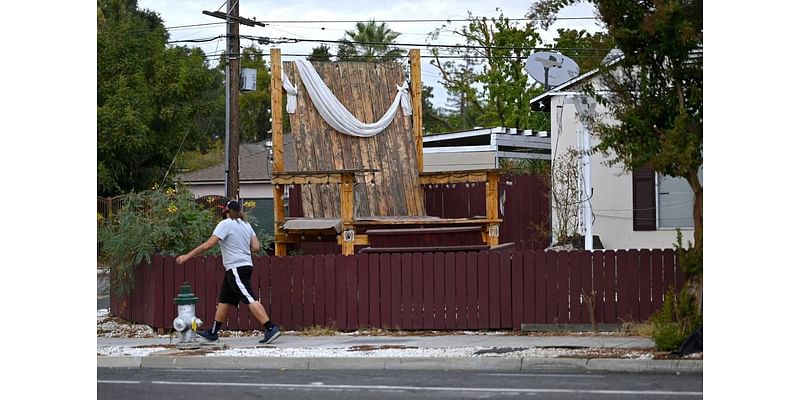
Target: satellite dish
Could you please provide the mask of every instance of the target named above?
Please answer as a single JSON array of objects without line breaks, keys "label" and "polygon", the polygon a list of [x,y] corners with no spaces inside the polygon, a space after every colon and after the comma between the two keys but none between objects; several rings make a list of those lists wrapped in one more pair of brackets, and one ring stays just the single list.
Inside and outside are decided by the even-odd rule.
[{"label": "satellite dish", "polygon": [[558,86],[578,76],[579,74],[579,67],[575,61],[558,53],[550,52],[538,52],[529,56],[526,61],[525,68],[529,75],[539,82],[545,85],[546,90],[553,86]]}]

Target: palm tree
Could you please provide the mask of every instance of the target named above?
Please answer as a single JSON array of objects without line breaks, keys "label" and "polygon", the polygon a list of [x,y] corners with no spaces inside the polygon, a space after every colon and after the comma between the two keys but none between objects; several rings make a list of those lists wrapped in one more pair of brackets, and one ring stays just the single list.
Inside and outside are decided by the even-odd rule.
[{"label": "palm tree", "polygon": [[397,47],[391,46],[400,33],[391,30],[385,23],[377,24],[374,19],[366,23],[358,22],[354,31],[345,31],[345,36],[341,40],[347,42],[339,44],[337,56],[339,61],[391,61],[398,57],[403,55],[403,51]]}]

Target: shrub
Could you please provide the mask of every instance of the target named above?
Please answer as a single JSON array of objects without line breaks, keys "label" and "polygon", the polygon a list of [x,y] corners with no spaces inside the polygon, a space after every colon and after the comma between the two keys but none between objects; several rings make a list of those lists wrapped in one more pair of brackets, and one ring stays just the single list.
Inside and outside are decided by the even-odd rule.
[{"label": "shrub", "polygon": [[702,316],[697,311],[693,298],[685,286],[676,297],[674,288],[670,287],[665,297],[664,303],[660,309],[652,315],[650,321],[653,325],[652,338],[658,351],[673,351],[679,348],[683,342],[697,327],[702,321]]},{"label": "shrub", "polygon": [[[206,240],[211,234],[218,219],[213,208],[207,209],[197,204],[192,193],[184,189],[175,189],[169,188],[163,191],[152,190],[124,195],[122,208],[111,217],[101,222],[98,228],[98,240],[101,244],[100,260],[110,266],[112,287],[116,296],[126,295],[133,288],[134,278],[134,268],[142,262],[150,262],[150,255],[163,255],[176,256],[187,252]],[[207,254],[220,254],[217,246]]]}]

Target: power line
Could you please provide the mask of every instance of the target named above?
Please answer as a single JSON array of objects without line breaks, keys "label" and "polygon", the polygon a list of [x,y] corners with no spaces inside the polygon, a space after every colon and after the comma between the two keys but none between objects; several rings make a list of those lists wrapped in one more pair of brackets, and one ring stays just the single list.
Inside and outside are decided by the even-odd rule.
[{"label": "power line", "polygon": [[[372,19],[350,20],[266,20],[258,21],[266,24],[275,23],[349,23],[368,22],[372,21],[376,22],[395,23],[418,23],[441,22],[468,22],[485,19],[490,20],[501,19],[495,17],[489,17],[477,16],[470,19],[455,19],[451,18],[445,19]],[[562,17],[554,18],[554,20],[599,20],[594,16],[590,17]],[[502,19],[512,21],[540,21],[544,19],[519,18],[502,18]]]}]

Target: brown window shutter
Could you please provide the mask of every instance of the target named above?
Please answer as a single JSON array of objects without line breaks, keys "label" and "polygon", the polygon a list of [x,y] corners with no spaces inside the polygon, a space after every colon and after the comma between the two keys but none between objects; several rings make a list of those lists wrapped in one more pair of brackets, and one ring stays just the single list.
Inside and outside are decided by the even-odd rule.
[{"label": "brown window shutter", "polygon": [[633,231],[647,231],[656,230],[656,209],[655,176],[654,169],[647,167],[642,167],[633,171]]}]

